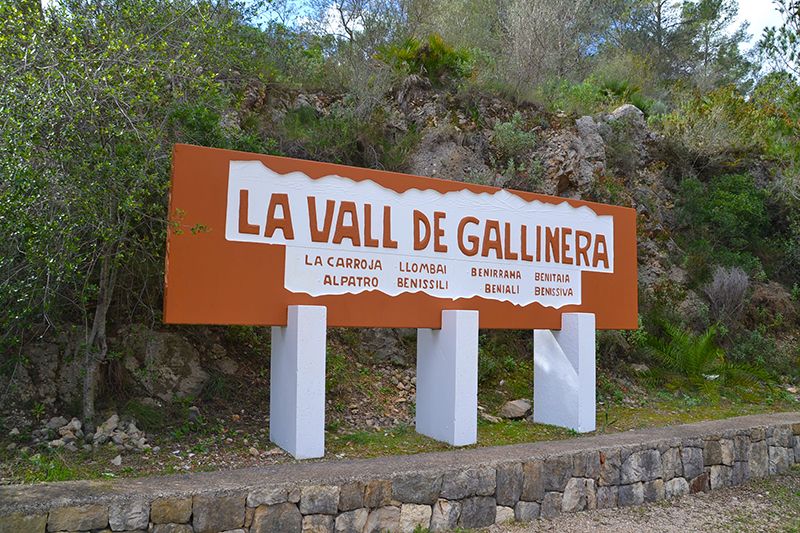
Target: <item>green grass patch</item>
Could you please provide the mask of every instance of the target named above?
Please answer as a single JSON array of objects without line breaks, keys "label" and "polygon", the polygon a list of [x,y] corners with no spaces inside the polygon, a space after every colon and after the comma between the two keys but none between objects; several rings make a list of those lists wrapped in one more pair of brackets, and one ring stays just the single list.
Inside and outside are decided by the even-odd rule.
[{"label": "green grass patch", "polygon": [[[754,414],[796,410],[798,402],[778,401],[771,404],[757,404],[735,399],[722,398],[716,403],[704,403],[694,397],[665,395],[661,398],[652,400],[641,406],[618,405],[598,406],[597,414],[598,430],[592,433],[580,434],[568,429],[520,420],[506,420],[499,423],[492,423],[482,420],[478,420],[478,443],[471,447],[483,447],[567,439],[607,432],[611,433],[651,427],[668,426]],[[399,455],[448,450],[452,447],[416,433],[413,427],[404,425],[385,430],[360,431],[344,434],[330,434],[326,435],[327,451],[331,454],[344,454],[350,457],[374,457],[388,455]]]}]

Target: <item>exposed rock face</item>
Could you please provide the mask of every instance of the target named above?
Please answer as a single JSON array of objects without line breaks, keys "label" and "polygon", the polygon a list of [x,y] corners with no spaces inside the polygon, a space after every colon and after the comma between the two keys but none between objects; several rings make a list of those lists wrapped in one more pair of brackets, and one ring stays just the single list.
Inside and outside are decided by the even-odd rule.
[{"label": "exposed rock face", "polygon": [[198,351],[183,337],[175,333],[154,331],[141,327],[134,327],[126,340],[126,353],[123,364],[140,386],[144,388],[149,395],[168,401],[177,397],[194,396],[199,394],[209,377],[208,373],[202,368]]},{"label": "exposed rock face", "polygon": [[82,357],[76,351],[77,346],[76,335],[63,334],[58,337],[57,342],[28,344],[24,349],[25,364],[18,364],[14,370],[10,387],[5,381],[5,377],[0,375],[0,390],[9,389],[9,397],[2,400],[17,399],[23,401],[36,399],[47,405],[52,405],[58,401],[66,403],[78,400],[81,390],[83,367]]},{"label": "exposed rock face", "polygon": [[417,175],[460,181],[481,181],[494,174],[485,163],[481,155],[461,144],[457,136],[445,126],[428,131],[417,148],[410,156],[407,165],[408,172]]},{"label": "exposed rock face", "polygon": [[375,360],[382,362],[387,361],[398,364],[403,364],[413,360],[413,356],[408,351],[403,341],[403,330],[386,328],[368,328],[360,332],[361,349]]},{"label": "exposed rock face", "polygon": [[645,143],[648,137],[647,127],[643,112],[635,106],[630,104],[624,104],[605,117],[609,127],[604,129],[606,143],[612,145],[619,143],[625,144],[628,149],[623,154],[629,159],[626,163],[630,168],[634,169],[640,166],[646,155]]},{"label": "exposed rock face", "polygon": [[539,155],[544,165],[545,193],[578,198],[590,191],[597,179],[605,175],[606,165],[605,147],[598,126],[591,117],[582,117],[576,121],[577,131],[563,130],[550,134],[539,151]]}]

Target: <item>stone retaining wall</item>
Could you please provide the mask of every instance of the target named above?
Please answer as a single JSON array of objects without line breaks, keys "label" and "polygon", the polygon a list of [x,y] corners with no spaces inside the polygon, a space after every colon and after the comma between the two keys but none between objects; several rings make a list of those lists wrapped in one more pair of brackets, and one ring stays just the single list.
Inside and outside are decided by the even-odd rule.
[{"label": "stone retaining wall", "polygon": [[0,487],[0,533],[75,531],[150,531],[154,533],[283,532],[346,532],[413,531],[418,525],[433,530],[482,527],[506,520],[528,521],[588,509],[627,506],[743,483],[749,479],[781,473],[800,461],[800,412],[742,417],[734,419],[551,442],[352,461],[306,462],[224,472],[113,481],[85,481]]}]

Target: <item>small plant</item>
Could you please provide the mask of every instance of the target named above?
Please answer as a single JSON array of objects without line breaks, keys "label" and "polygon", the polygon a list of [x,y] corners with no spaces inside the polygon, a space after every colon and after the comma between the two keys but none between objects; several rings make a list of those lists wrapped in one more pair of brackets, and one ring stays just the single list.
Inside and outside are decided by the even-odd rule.
[{"label": "small plant", "polygon": [[40,402],[36,402],[38,403],[35,403],[32,409],[31,413],[35,420],[36,419],[41,419],[44,414],[45,410],[44,404]]},{"label": "small plant", "polygon": [[428,78],[434,85],[441,85],[447,77],[458,79],[468,76],[471,71],[471,56],[467,50],[455,48],[447,44],[439,34],[431,34],[425,41],[412,36],[399,43],[382,47],[377,55],[378,59],[390,65],[397,70],[407,75],[418,75]]},{"label": "small plant", "polygon": [[537,140],[535,132],[525,130],[521,113],[517,111],[512,116],[511,120],[507,122],[500,122],[495,125],[492,138],[492,143],[497,153],[499,161],[519,161],[522,155],[531,150],[535,147]]},{"label": "small plant", "polygon": [[123,413],[130,416],[146,431],[155,431],[163,428],[166,422],[166,417],[164,410],[133,400],[131,400],[125,404],[122,410]]},{"label": "small plant", "polygon": [[702,333],[696,334],[669,323],[662,323],[663,337],[649,336],[647,350],[660,366],[649,371],[646,375],[654,385],[664,385],[679,390],[698,390],[709,396],[716,397],[722,387],[744,387],[751,388],[760,384],[771,386],[771,379],[765,371],[753,364],[735,363],[726,360],[724,350],[717,344],[718,326],[712,326]]},{"label": "small plant", "polygon": [[59,455],[51,456],[45,453],[38,453],[29,457],[27,466],[23,478],[26,483],[64,481],[76,478],[76,472],[71,469]]},{"label": "small plant", "polygon": [[725,267],[717,266],[714,272],[712,281],[704,287],[704,292],[709,297],[711,317],[715,320],[730,325],[737,323],[741,314],[749,286],[749,278],[746,272],[738,267]]}]

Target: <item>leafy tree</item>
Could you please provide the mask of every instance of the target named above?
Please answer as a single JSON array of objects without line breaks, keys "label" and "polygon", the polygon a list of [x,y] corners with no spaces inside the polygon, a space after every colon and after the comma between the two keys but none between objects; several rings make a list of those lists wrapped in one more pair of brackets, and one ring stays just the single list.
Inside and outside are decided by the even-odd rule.
[{"label": "leafy tree", "polygon": [[747,77],[751,69],[749,62],[744,58],[739,50],[739,45],[748,38],[746,23],[731,32],[729,29],[735,21],[738,14],[738,0],[696,0],[683,3],[682,14],[683,26],[689,35],[687,42],[687,66],[696,86],[703,90],[709,90],[722,85],[744,81]]},{"label": "leafy tree", "polygon": [[[619,0],[613,4],[606,40],[602,47],[602,61],[608,61],[623,55],[632,55],[645,63],[661,85],[656,91],[658,96],[675,89],[674,84],[686,85],[687,80],[692,87],[707,91],[730,83],[739,84],[747,81],[752,67],[739,50],[739,45],[747,39],[746,24],[731,31],[738,12],[737,0],[685,0],[681,2],[673,0]],[[635,80],[646,87],[649,80]]]},{"label": "leafy tree", "polygon": [[165,222],[166,189],[172,142],[178,140],[233,147],[260,148],[257,137],[221,121],[233,97],[230,89],[240,83],[253,56],[243,52],[246,13],[239,6],[201,1],[121,0],[106,3],[68,0],[43,10],[27,9],[12,2],[0,3],[0,19],[5,21],[0,31],[0,76],[4,81],[0,94],[0,149],[5,155],[0,162],[0,231],[5,237],[0,244],[0,327],[6,346],[20,341],[34,324],[80,323],[85,331],[82,341],[85,373],[83,392],[84,419],[92,425],[97,369],[108,353],[107,330],[114,298],[129,292],[149,309],[158,309]]},{"label": "leafy tree", "polygon": [[661,79],[671,79],[675,74],[675,65],[677,61],[677,53],[684,40],[681,31],[683,21],[681,17],[680,4],[674,0],[623,0],[614,4],[612,19],[618,22],[610,25],[608,34],[610,47],[633,52],[645,56]]},{"label": "leafy tree", "polygon": [[779,27],[772,27],[766,28],[763,35],[758,44],[759,48],[766,56],[772,60],[778,69],[789,71],[800,78],[800,0],[772,0],[783,18],[783,24]]}]

